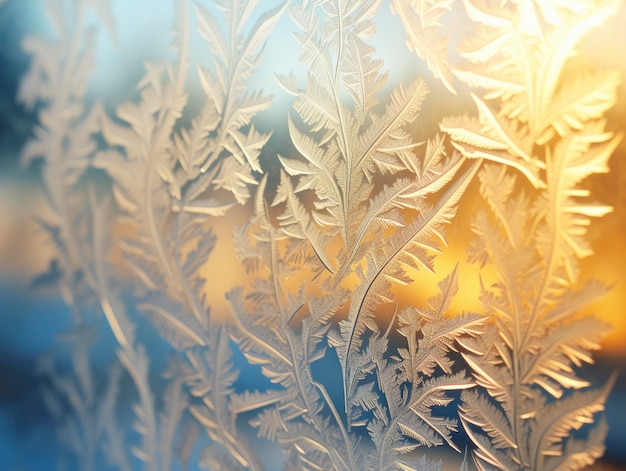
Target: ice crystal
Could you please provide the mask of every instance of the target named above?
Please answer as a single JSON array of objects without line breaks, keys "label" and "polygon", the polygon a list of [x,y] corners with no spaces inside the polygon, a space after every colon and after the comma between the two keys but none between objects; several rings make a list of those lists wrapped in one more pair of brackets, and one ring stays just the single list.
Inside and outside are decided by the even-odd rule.
[{"label": "ice crystal", "polygon": [[[210,4],[177,2],[173,59],[147,63],[135,98],[116,106],[113,113],[85,98],[94,58],[95,36],[86,19],[92,10],[113,30],[107,2],[77,0],[72,13],[63,2],[47,2],[56,39],[27,38],[22,45],[33,58],[18,95],[26,107],[38,106],[39,123],[23,153],[24,164],[42,158],[42,178],[51,212],[40,223],[56,244],[61,291],[75,318],[66,338],[72,357],[73,374],[61,374],[48,359],[40,369],[51,381],[42,396],[60,422],[59,435],[83,469],[92,469],[100,452],[118,469],[131,469],[133,458],[143,461],[147,469],[171,469],[175,460],[187,467],[197,443],[202,447],[199,464],[208,469],[264,469],[265,463],[245,423],[284,452],[284,469],[442,469],[425,448],[440,446],[461,453],[464,432],[478,469],[579,469],[602,456],[606,424],[600,417],[613,379],[596,388],[578,374],[607,329],[599,320],[577,313],[607,290],[599,281],[579,286],[579,258],[591,255],[586,228],[612,208],[589,202],[590,193],[579,184],[588,176],[608,170],[607,162],[622,136],[608,132],[604,115],[616,101],[619,72],[582,72],[572,80],[563,73],[579,41],[617,12],[619,1],[548,2],[467,0],[390,2],[406,32],[406,45],[424,65],[424,76],[395,84],[373,44],[381,0],[335,0],[282,3],[269,8],[251,0],[217,0]],[[290,21],[306,74],[277,75],[282,92],[294,98],[283,120],[291,146],[279,155],[258,115],[269,107],[272,99],[249,85],[266,52],[265,45],[278,21]],[[448,247],[445,229],[455,225],[462,198],[474,183],[485,203],[474,211],[468,258],[495,273],[495,282],[481,285],[482,312],[452,312],[451,303],[463,285],[458,266],[446,273],[435,262]],[[233,245],[251,283],[225,292],[233,323],[210,320],[206,284],[228,267],[211,266],[215,224],[230,224],[226,214],[238,203],[252,208],[250,220],[234,229]],[[95,316],[104,316],[117,344],[117,358],[103,395],[96,392],[89,359]],[[163,376],[168,386],[158,393],[150,380],[150,355],[137,332],[136,311],[147,318],[174,354]],[[116,417],[121,364],[136,387],[135,424],[140,442],[127,447]],[[425,269],[437,291],[422,305],[399,302],[396,287],[415,284],[410,275]],[[198,107],[188,105],[191,35],[205,39],[207,60],[193,70],[204,95]],[[466,14],[474,27],[458,46],[444,26],[453,14]],[[241,387],[240,355],[268,380],[254,389]],[[423,108],[458,99],[466,114],[433,119]],[[129,290],[113,276],[112,249],[119,251],[134,282]],[[444,85],[445,94],[430,94],[431,87]],[[470,469],[467,450],[460,469]]]}]

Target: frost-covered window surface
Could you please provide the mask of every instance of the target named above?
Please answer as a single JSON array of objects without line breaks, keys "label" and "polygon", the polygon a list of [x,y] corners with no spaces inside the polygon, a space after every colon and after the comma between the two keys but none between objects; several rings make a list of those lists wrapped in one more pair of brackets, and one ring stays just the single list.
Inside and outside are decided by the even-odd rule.
[{"label": "frost-covered window surface", "polygon": [[626,148],[623,137],[626,105],[626,3],[621,0],[318,0],[300,1],[206,0],[0,0],[2,95],[0,141],[4,167],[2,215],[2,359],[0,454],[3,469],[156,470],[538,470],[623,469],[626,384],[617,371],[624,365],[626,330]]}]

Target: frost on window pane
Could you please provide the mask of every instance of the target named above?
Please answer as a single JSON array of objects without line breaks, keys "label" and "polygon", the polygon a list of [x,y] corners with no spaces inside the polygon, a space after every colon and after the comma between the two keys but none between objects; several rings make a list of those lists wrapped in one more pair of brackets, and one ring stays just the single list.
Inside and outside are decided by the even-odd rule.
[{"label": "frost on window pane", "polygon": [[[84,469],[188,469],[437,469],[570,470],[583,468],[602,456],[607,428],[602,412],[615,377],[593,385],[583,372],[610,327],[581,311],[608,292],[608,285],[582,275],[580,260],[593,254],[586,234],[590,225],[613,209],[596,200],[584,179],[604,171],[622,136],[607,119],[622,79],[619,70],[595,70],[576,56],[579,44],[617,14],[620,1],[549,2],[464,0],[255,2],[251,0],[172,1],[171,51],[145,61],[144,74],[118,103],[108,103],[90,91],[101,36],[116,37],[115,1],[45,1],[50,37],[25,37],[23,47],[32,58],[17,98],[38,113],[38,124],[23,152],[24,165],[42,159],[41,175],[49,210],[37,219],[56,247],[59,291],[74,316],[63,342],[71,357],[72,372],[59,371],[52,356],[42,361],[40,372],[50,379],[42,397],[55,417],[68,464]],[[115,341],[116,357],[104,386],[95,380],[91,356],[99,330],[107,328]],[[402,29],[387,38],[408,59],[409,74],[389,70],[379,48],[383,18]],[[281,57],[275,37],[297,49],[298,62],[273,74],[272,94],[254,78]],[[123,380],[134,385],[132,424],[124,413],[119,391]],[[235,271],[242,275],[216,298],[211,288]],[[145,344],[144,329],[159,332],[159,347]],[[449,233],[466,235],[461,250],[450,245]],[[460,294],[476,301],[467,309],[453,307]],[[169,363],[160,372],[154,359],[169,351]],[[418,294],[408,301],[399,292],[409,289]],[[457,257],[452,266],[439,261]]]}]

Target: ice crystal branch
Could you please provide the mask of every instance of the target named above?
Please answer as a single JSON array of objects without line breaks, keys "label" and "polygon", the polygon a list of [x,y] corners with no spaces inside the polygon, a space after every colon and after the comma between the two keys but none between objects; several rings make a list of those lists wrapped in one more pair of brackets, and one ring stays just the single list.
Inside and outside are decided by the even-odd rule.
[{"label": "ice crystal branch", "polygon": [[[480,212],[472,226],[478,237],[468,253],[475,262],[494,267],[498,281],[492,287],[483,287],[482,301],[486,312],[495,320],[493,335],[485,337],[482,354],[468,353],[464,355],[484,393],[476,391],[464,392],[461,416],[465,429],[476,446],[475,454],[479,469],[577,469],[594,461],[599,454],[598,441],[606,432],[602,421],[589,432],[587,440],[576,440],[577,460],[567,455],[574,441],[565,440],[602,410],[612,379],[603,388],[588,390],[590,383],[580,378],[576,369],[592,361],[591,351],[597,349],[607,327],[594,318],[577,315],[592,299],[602,296],[607,289],[597,283],[588,283],[578,290],[574,286],[579,277],[578,259],[592,254],[584,235],[593,217],[602,217],[612,208],[583,201],[589,194],[579,183],[591,174],[607,171],[607,161],[621,138],[605,130],[604,112],[615,103],[619,74],[583,74],[584,79],[564,80],[562,71],[576,44],[590,31],[616,12],[617,2],[584,2],[578,10],[562,6],[536,9],[521,3],[510,9],[468,1],[464,3],[470,19],[482,25],[461,52],[467,63],[456,71],[458,78],[483,91],[483,96],[472,94],[479,116],[443,120],[441,128],[450,133],[457,148],[470,158],[480,157],[502,165],[488,164],[480,171],[481,192],[494,218]],[[533,186],[522,191],[523,183],[506,168],[518,170]]]},{"label": "ice crystal branch", "polygon": [[[304,160],[280,158],[284,168],[273,206],[285,203],[285,211],[279,218],[284,234],[309,241],[321,264],[320,268],[336,287],[351,273],[357,274],[358,284],[350,296],[348,319],[340,322],[340,336],[333,337],[344,376],[345,409],[348,413],[361,366],[357,359],[366,330],[379,333],[374,317],[377,307],[393,298],[390,282],[405,284],[411,282],[403,267],[421,265],[432,270],[432,254],[443,241],[443,228],[454,216],[458,201],[477,169],[476,165],[459,171],[464,161],[457,152],[448,158],[442,136],[436,135],[425,144],[419,142],[407,131],[417,118],[429,89],[422,79],[415,80],[408,86],[398,85],[392,93],[384,111],[380,115],[376,93],[388,78],[381,71],[381,61],[373,58],[373,47],[367,43],[375,31],[372,19],[379,2],[366,2],[358,7],[350,2],[327,2],[319,15],[311,6],[292,9],[292,18],[303,31],[297,35],[303,51],[301,60],[310,70],[306,90],[297,89],[293,77],[280,79],[283,87],[295,96],[294,108],[308,132],[301,130],[290,116],[289,128],[292,141]],[[360,55],[358,67],[351,67],[348,75],[339,60],[350,52]],[[329,258],[328,248],[339,235],[342,245],[337,257],[340,266],[334,267]],[[297,195],[314,190],[316,198],[310,213]],[[337,29],[335,34],[319,35],[315,32],[318,24],[323,28]],[[379,179],[388,177],[391,183],[380,188]],[[348,104],[342,98],[344,90],[353,101]],[[430,204],[433,195],[437,195],[438,201]],[[298,177],[294,187],[290,177]],[[310,133],[319,133],[318,141]],[[390,230],[392,235],[381,239]]]},{"label": "ice crystal branch", "polygon": [[104,395],[97,394],[98,385],[90,362],[90,350],[97,337],[90,298],[99,295],[97,272],[98,248],[93,240],[95,219],[90,216],[90,206],[85,204],[84,176],[97,149],[93,136],[97,131],[100,107],[85,108],[87,85],[93,66],[92,58],[95,45],[95,32],[86,26],[86,18],[93,6],[104,18],[108,17],[106,2],[77,1],[71,14],[62,4],[47,2],[55,38],[28,37],[22,47],[34,57],[20,87],[18,98],[30,109],[37,105],[39,123],[32,138],[23,149],[22,164],[29,165],[35,158],[43,161],[42,172],[48,212],[40,217],[40,226],[55,244],[55,262],[50,264],[53,271],[48,278],[59,282],[60,291],[72,315],[72,325],[63,336],[71,348],[72,375],[57,372],[51,355],[42,362],[40,372],[49,378],[52,388],[43,389],[44,399],[53,415],[62,423],[59,432],[60,438],[76,456],[81,469],[94,469],[98,452],[104,450],[112,464],[122,469],[130,469],[123,443],[123,434],[116,423],[115,412],[120,376],[119,365],[112,366]]}]

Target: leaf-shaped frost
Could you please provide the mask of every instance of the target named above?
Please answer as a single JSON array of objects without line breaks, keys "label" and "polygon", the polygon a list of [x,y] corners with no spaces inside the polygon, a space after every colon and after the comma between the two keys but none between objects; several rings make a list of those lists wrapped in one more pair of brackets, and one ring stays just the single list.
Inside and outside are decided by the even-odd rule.
[{"label": "leaf-shaped frost", "polygon": [[256,470],[262,468],[258,457],[246,438],[239,433],[236,424],[236,415],[240,412],[232,407],[231,403],[233,399],[234,389],[233,385],[238,376],[238,371],[234,368],[229,343],[230,338],[228,328],[214,325],[210,332],[205,351],[197,350],[189,351],[187,355],[189,363],[184,374],[194,396],[202,398],[202,405],[191,405],[190,410],[193,415],[205,429],[211,438],[225,447],[231,457],[243,467]]},{"label": "leaf-shaped frost", "polygon": [[[578,316],[578,312],[607,291],[599,282],[587,283],[578,293],[572,289],[579,277],[578,259],[592,254],[585,235],[592,218],[605,215],[612,209],[582,201],[591,193],[579,185],[590,174],[608,171],[606,163],[621,137],[605,132],[604,114],[615,102],[615,90],[621,80],[616,72],[591,74],[584,71],[572,80],[562,72],[580,39],[616,11],[614,2],[580,4],[578,9],[548,2],[536,10],[518,2],[512,9],[486,2],[467,0],[463,3],[471,19],[481,24],[473,38],[460,49],[467,62],[456,70],[458,78],[480,90],[472,95],[479,117],[444,119],[440,127],[452,136],[455,145],[468,157],[482,157],[499,165],[486,165],[480,174],[481,191],[497,223],[480,213],[472,226],[479,239],[471,245],[470,260],[495,268],[497,280],[492,286],[482,286],[481,300],[486,313],[494,320],[493,332],[464,346],[471,351],[463,354],[482,390],[463,393],[461,415],[464,427],[476,447],[474,452],[479,469],[555,469],[561,465],[571,470],[593,462],[598,457],[602,432],[589,425],[603,407],[604,390],[588,391],[589,382],[579,377],[579,367],[592,361],[591,352],[597,348],[606,328],[597,319]],[[535,188],[522,194],[520,182],[506,167],[520,171]],[[588,437],[567,440],[568,434],[584,426]],[[569,446],[574,454],[570,461],[565,455]]]},{"label": "leaf-shaped frost", "polygon": [[463,405],[460,408],[460,416],[462,421],[476,426],[487,433],[494,448],[516,447],[511,426],[506,416],[483,395],[474,390],[463,391],[462,396]]},{"label": "leaf-shaped frost", "polygon": [[[376,331],[371,320],[375,308],[378,303],[370,293],[379,297],[378,291],[385,295],[388,288],[383,288],[386,277],[397,282],[402,282],[402,264],[414,265],[420,263],[428,267],[430,263],[423,246],[435,251],[442,240],[443,227],[451,220],[455,213],[458,201],[477,170],[477,164],[473,164],[447,188],[436,205],[423,211],[413,223],[401,229],[379,246],[378,252],[367,258],[366,272],[352,297],[348,319],[341,322],[341,333],[344,343],[337,348],[344,375],[344,388],[352,382],[351,378],[355,373],[350,358],[361,346],[361,338],[367,326]],[[345,388],[344,392],[346,398],[350,396],[350,391]]]},{"label": "leaf-shaped frost", "polygon": [[538,144],[544,144],[552,138],[555,132],[564,137],[572,130],[581,130],[586,122],[593,119],[601,118],[604,114],[616,102],[616,92],[621,80],[620,74],[616,70],[608,73],[596,74],[581,77],[565,84],[558,92],[546,113],[545,121],[546,125],[540,127],[547,128],[537,141]]},{"label": "leaf-shaped frost", "polygon": [[556,403],[547,405],[543,410],[541,415],[537,417],[529,439],[531,458],[538,466],[543,467],[544,457],[552,455],[560,456],[562,452],[560,444],[563,439],[570,436],[572,430],[577,430],[585,424],[593,423],[594,414],[604,409],[604,404],[615,381],[615,373],[604,387],[577,393]]},{"label": "leaf-shaped frost", "polygon": [[408,36],[407,41],[408,47],[427,63],[428,67],[435,77],[441,80],[445,86],[451,93],[456,94],[452,81],[452,76],[448,59],[448,38],[443,36],[440,31],[441,19],[445,13],[451,9],[453,1],[449,0],[442,1],[420,0],[407,3],[399,0],[394,0],[391,4],[392,12],[400,17]]}]

